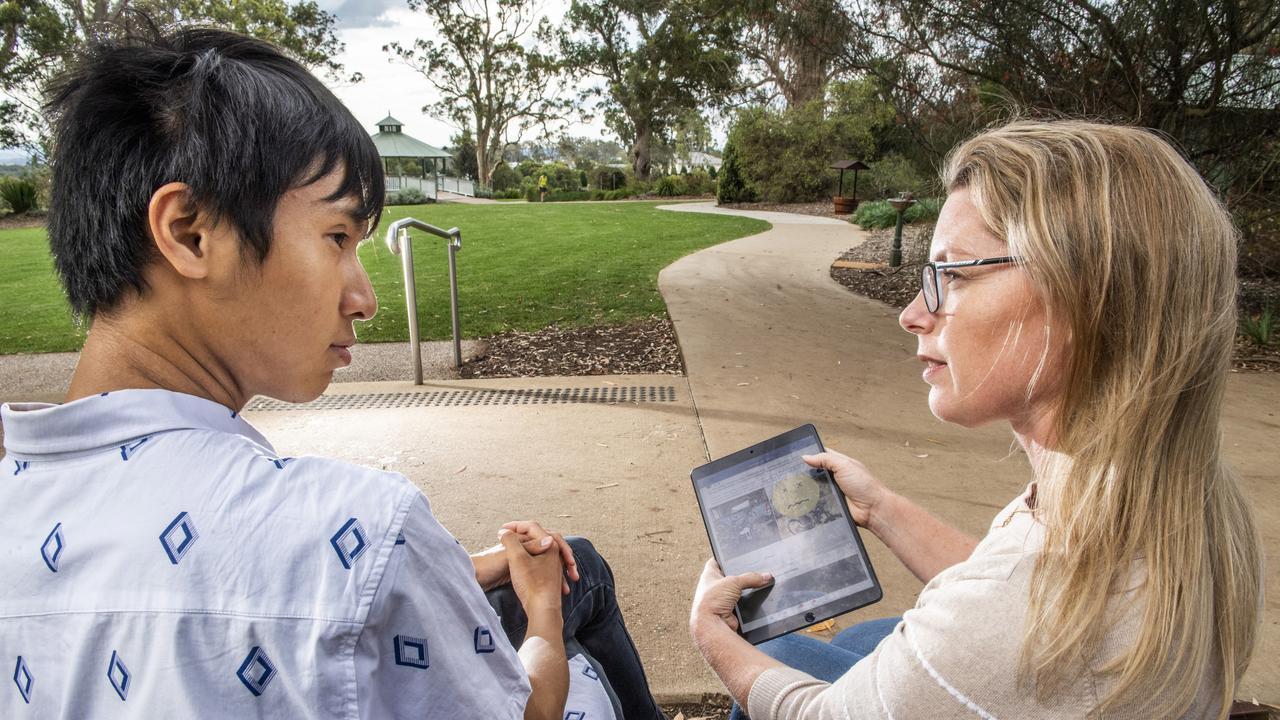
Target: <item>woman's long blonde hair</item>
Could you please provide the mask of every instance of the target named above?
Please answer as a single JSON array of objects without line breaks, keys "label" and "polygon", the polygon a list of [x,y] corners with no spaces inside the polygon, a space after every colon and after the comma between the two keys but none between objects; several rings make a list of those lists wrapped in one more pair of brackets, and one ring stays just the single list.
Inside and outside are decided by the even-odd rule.
[{"label": "woman's long blonde hair", "polygon": [[1220,418],[1237,321],[1235,311],[1237,234],[1226,210],[1192,167],[1164,140],[1142,129],[1068,120],[1047,122],[1019,121],[982,133],[954,149],[942,177],[948,189],[966,188],[989,228],[1020,257],[1057,330],[1064,330],[1062,397],[1055,423],[1054,462],[1038,471],[1038,515],[1046,527],[1045,546],[1033,575],[1022,656],[1023,677],[1045,698],[1096,655],[1114,619],[1107,605],[1129,586],[1134,559],[1141,560],[1146,578],[1136,597],[1143,604],[1135,642],[1099,669],[1118,678],[1102,709],[1148,697],[1153,717],[1176,717],[1193,703],[1207,676],[1221,692],[1223,718],[1253,649],[1262,596],[1260,541],[1246,500],[1221,454]]}]

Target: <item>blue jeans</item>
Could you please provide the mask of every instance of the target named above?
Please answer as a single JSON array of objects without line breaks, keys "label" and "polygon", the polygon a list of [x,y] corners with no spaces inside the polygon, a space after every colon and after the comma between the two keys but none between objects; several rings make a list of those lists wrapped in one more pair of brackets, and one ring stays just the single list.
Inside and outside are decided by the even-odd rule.
[{"label": "blue jeans", "polygon": [[[665,718],[651,694],[639,655],[625,626],[615,593],[613,571],[590,542],[582,537],[568,537],[568,541],[574,553],[581,580],[570,584],[570,594],[562,597],[565,643],[569,655],[582,654],[598,672],[620,720],[653,720]],[[501,620],[503,628],[513,647],[520,648],[527,629],[527,618],[517,597],[509,584],[485,593]]]},{"label": "blue jeans", "polygon": [[[829,683],[835,681],[866,656],[870,654],[881,641],[892,632],[902,618],[894,617],[866,621],[843,630],[830,643],[799,633],[791,633],[761,644],[757,647],[766,654],[786,665]],[[735,704],[730,715],[730,720],[746,720],[745,712]]]}]

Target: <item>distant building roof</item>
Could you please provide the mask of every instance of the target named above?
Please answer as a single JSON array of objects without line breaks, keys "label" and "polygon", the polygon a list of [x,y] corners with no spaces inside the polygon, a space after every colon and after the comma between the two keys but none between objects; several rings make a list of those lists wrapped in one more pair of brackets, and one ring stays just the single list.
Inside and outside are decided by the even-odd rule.
[{"label": "distant building roof", "polygon": [[371,136],[380,156],[384,158],[452,158],[451,154],[412,137],[402,132],[403,123],[389,115],[377,124],[380,131]]}]

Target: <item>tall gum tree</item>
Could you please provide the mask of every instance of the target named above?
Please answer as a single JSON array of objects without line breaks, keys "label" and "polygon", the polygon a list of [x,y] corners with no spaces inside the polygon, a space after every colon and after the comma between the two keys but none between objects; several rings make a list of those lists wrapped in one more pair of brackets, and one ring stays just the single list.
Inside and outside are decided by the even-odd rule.
[{"label": "tall gum tree", "polygon": [[736,88],[739,62],[734,39],[741,26],[741,13],[732,12],[732,2],[685,0],[574,0],[566,16],[569,31],[560,44],[566,64],[576,71],[598,77],[604,84],[584,90],[584,99],[598,101],[608,127],[630,145],[630,162],[637,178],[648,179],[655,141],[668,139],[675,122],[700,106],[721,104]]},{"label": "tall gum tree", "polygon": [[560,67],[552,52],[555,32],[547,18],[539,16],[536,4],[528,0],[409,0],[410,8],[427,16],[439,39],[418,38],[410,45],[391,42],[383,50],[421,74],[440,97],[437,101],[423,107],[424,112],[470,130],[475,142],[476,162],[480,184],[488,185],[505,146],[538,125],[546,135],[549,126],[563,120],[572,105],[558,94]]},{"label": "tall gum tree", "polygon": [[313,70],[320,71],[332,81],[359,82],[359,74],[345,76],[343,66],[332,59],[344,50],[335,33],[336,17],[322,10],[314,0],[295,2],[284,0],[0,0],[0,90],[9,98],[0,102],[0,146],[17,147],[43,153],[48,140],[39,119],[42,87],[90,42],[149,31],[145,23],[160,29],[193,24],[220,27],[271,41]]}]

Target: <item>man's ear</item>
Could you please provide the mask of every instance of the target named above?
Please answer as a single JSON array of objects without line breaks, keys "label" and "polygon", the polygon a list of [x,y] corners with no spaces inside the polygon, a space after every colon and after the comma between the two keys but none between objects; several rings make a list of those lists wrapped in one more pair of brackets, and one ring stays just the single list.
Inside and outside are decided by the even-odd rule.
[{"label": "man's ear", "polygon": [[214,223],[210,215],[196,206],[191,195],[191,189],[187,184],[174,182],[163,185],[153,193],[148,206],[148,230],[157,250],[167,263],[179,275],[189,279],[205,279],[211,271],[210,236]]}]

